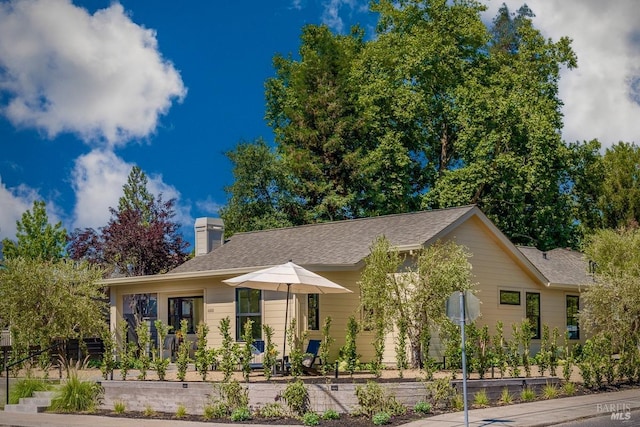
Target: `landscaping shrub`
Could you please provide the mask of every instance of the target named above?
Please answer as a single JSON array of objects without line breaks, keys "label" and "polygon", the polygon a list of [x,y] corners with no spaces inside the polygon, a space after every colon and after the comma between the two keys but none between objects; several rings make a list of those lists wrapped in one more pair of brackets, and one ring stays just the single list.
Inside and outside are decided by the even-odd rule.
[{"label": "landscaping shrub", "polygon": [[179,404],[176,411],[175,416],[179,419],[185,417],[187,413],[186,412],[186,408],[183,404]]},{"label": "landscaping shrub", "polygon": [[176,359],[177,373],[177,378],[181,381],[185,381],[186,373],[188,365],[191,360],[189,356],[189,347],[190,343],[186,338],[187,336],[188,322],[186,319],[182,319],[180,323],[180,330],[176,332],[176,336],[180,343],[178,349],[178,354]]},{"label": "landscaping shrub", "polygon": [[156,371],[159,380],[163,381],[165,380],[166,372],[168,366],[170,362],[168,358],[163,357],[164,344],[164,340],[167,335],[172,328],[172,325],[165,325],[162,320],[155,320],[154,324],[156,328],[158,341],[158,348],[153,350],[153,359],[152,366]]},{"label": "landscaping shrub", "polygon": [[302,420],[304,425],[309,426],[315,426],[319,424],[320,422],[320,417],[317,413],[313,412],[307,412],[303,415]]},{"label": "landscaping shrub", "polygon": [[274,332],[272,327],[266,324],[263,324],[263,330],[265,341],[265,350],[263,356],[263,369],[265,377],[268,381],[270,379],[273,371],[276,364],[277,358],[277,351],[273,342],[273,338]]},{"label": "landscaping shrub", "polygon": [[218,329],[222,338],[222,346],[219,351],[220,361],[220,367],[224,374],[223,378],[223,382],[229,382],[238,363],[238,347],[230,333],[230,321],[229,317],[226,317],[221,319],[219,324]]},{"label": "landscaping shrub", "polygon": [[138,376],[138,380],[145,380],[146,378],[147,372],[150,367],[151,361],[149,356],[148,347],[151,342],[150,332],[148,327],[146,323],[140,323],[136,328],[136,333],[138,337],[138,368],[140,372]]},{"label": "landscaping shrub", "polygon": [[500,399],[500,403],[505,404],[511,404],[513,401],[513,395],[508,391],[510,390],[506,387],[505,386],[502,390]]},{"label": "landscaping shrub", "polygon": [[360,356],[357,352],[356,340],[360,329],[357,321],[353,315],[348,319],[347,328],[347,332],[344,345],[339,352],[339,358],[343,363],[344,361],[346,370],[351,376],[357,370]]},{"label": "landscaping shrub", "polygon": [[77,373],[73,373],[61,387],[57,395],[52,401],[51,410],[58,412],[93,412],[98,405],[103,391],[102,387],[93,381],[84,381],[79,379]]},{"label": "landscaping shrub", "polygon": [[239,422],[249,420],[251,419],[251,413],[248,407],[244,406],[245,407],[241,407],[234,409],[230,417],[231,420],[235,422]]},{"label": "landscaping shrub", "polygon": [[45,391],[50,390],[51,386],[48,382],[41,378],[28,377],[18,381],[10,387],[9,398],[9,404],[15,404],[19,403],[20,398],[32,397],[34,392],[39,391]]},{"label": "landscaping shrub", "polygon": [[475,393],[474,398],[474,406],[482,408],[483,407],[489,406],[490,401],[487,394],[485,389],[482,389]]},{"label": "landscaping shrub", "polygon": [[287,414],[284,408],[281,404],[273,402],[275,403],[269,403],[259,409],[258,413],[261,417],[268,418],[284,418]]},{"label": "landscaping shrub", "polygon": [[340,414],[336,411],[332,409],[327,409],[322,415],[322,419],[325,420],[336,420],[340,418]]},{"label": "landscaping shrub", "polygon": [[147,404],[144,409],[143,414],[146,417],[151,417],[155,415],[156,413],[156,411],[151,406]]},{"label": "landscaping shrub", "polygon": [[308,391],[302,381],[297,379],[288,383],[285,389],[282,393],[282,397],[293,414],[301,416],[308,411],[309,405],[309,398]]},{"label": "landscaping shrub", "polygon": [[384,412],[379,412],[375,414],[374,414],[372,418],[372,421],[374,425],[382,425],[390,423],[391,417],[390,413]]},{"label": "landscaping shrub", "polygon": [[439,409],[445,409],[452,405],[452,400],[456,394],[455,388],[451,386],[449,378],[440,378],[426,383],[426,387],[427,397],[430,401],[433,407]]},{"label": "landscaping shrub", "polygon": [[542,391],[542,395],[544,399],[554,399],[558,397],[559,393],[558,387],[554,384],[546,383]]},{"label": "landscaping shrub", "polygon": [[427,402],[423,401],[418,401],[414,406],[414,412],[418,413],[427,414],[431,412],[431,404]]},{"label": "landscaping shrub", "polygon": [[330,316],[327,316],[324,321],[322,328],[322,337],[318,354],[320,359],[322,363],[320,370],[323,376],[326,376],[331,368],[331,366],[328,362],[332,344],[333,344],[335,340],[330,334],[330,330],[332,319]]},{"label": "landscaping shrub", "polygon": [[117,414],[124,414],[126,410],[126,407],[125,402],[121,401],[117,401],[115,402],[114,403],[114,412]]},{"label": "landscaping shrub", "polygon": [[200,375],[203,381],[206,381],[209,368],[213,364],[212,352],[207,349],[207,337],[209,330],[208,326],[204,322],[200,322],[196,329],[196,350],[194,355],[195,359],[195,369]]},{"label": "landscaping shrub", "polygon": [[387,393],[379,383],[369,380],[365,386],[356,386],[355,393],[357,398],[361,413],[370,416],[379,412],[387,412],[393,415],[401,415],[406,413],[406,407],[398,402],[393,394]]},{"label": "landscaping shrub", "polygon": [[535,400],[536,396],[535,392],[532,388],[528,387],[524,387],[521,392],[520,397],[522,401],[527,402]]}]

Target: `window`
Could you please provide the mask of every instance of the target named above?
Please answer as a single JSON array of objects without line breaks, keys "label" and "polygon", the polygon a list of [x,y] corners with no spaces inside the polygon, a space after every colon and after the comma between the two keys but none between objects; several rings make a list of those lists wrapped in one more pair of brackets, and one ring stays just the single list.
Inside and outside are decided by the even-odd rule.
[{"label": "window", "polygon": [[566,295],[566,322],[569,339],[579,339],[580,337],[578,320],[579,302],[579,296],[573,295]]},{"label": "window", "polygon": [[319,294],[308,294],[307,302],[308,314],[307,318],[308,322],[308,330],[319,330]]},{"label": "window", "polygon": [[500,290],[500,304],[507,305],[519,305],[521,304],[520,300],[521,296],[520,291],[516,291]]},{"label": "window", "polygon": [[541,327],[540,304],[540,293],[534,293],[526,292],[526,318],[528,319],[532,329],[533,335],[532,339],[540,339],[541,335]]},{"label": "window", "polygon": [[186,319],[188,324],[187,333],[191,334],[195,333],[196,326],[203,321],[203,312],[204,306],[203,297],[199,296],[200,297],[184,297],[170,298],[168,299],[169,317],[168,324],[174,328],[170,331],[174,333],[180,329],[181,320]]},{"label": "window", "polygon": [[252,320],[252,334],[254,339],[261,339],[262,335],[262,324],[261,301],[261,291],[256,289],[240,288],[236,290],[236,340],[241,341],[244,330],[244,326],[247,320]]}]

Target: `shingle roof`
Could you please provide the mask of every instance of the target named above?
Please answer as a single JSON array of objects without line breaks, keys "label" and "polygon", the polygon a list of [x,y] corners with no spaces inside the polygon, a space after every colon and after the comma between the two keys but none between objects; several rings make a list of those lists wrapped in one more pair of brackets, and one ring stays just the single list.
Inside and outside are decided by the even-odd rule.
[{"label": "shingle roof", "polygon": [[524,246],[517,247],[542,274],[548,279],[551,284],[582,285],[592,283],[593,279],[588,273],[588,265],[582,253],[569,249],[557,248],[546,252],[541,251],[534,247]]},{"label": "shingle roof", "polygon": [[291,260],[297,264],[303,265],[355,266],[369,254],[371,245],[377,237],[383,235],[395,246],[423,245],[465,216],[473,211],[481,212],[474,206],[452,208],[324,223],[301,226],[235,234],[224,244],[205,255],[197,256],[174,269],[167,274],[275,265]]}]

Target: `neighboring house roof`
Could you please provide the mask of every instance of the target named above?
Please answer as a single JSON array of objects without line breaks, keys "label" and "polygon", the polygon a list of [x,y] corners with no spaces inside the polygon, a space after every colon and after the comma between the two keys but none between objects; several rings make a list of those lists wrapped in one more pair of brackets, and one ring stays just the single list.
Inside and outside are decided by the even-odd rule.
[{"label": "neighboring house roof", "polygon": [[431,240],[472,212],[480,210],[473,206],[462,207],[349,220],[234,234],[227,242],[205,255],[197,256],[172,270],[167,274],[250,267],[259,267],[280,264],[291,260],[297,264],[306,266],[356,267],[370,252],[371,245],[378,236],[384,235],[394,247],[402,248],[418,248]]},{"label": "neighboring house roof", "polygon": [[534,247],[526,246],[518,246],[518,248],[529,260],[548,280],[551,285],[584,285],[593,282],[593,278],[588,272],[588,265],[582,253],[569,249],[558,248],[548,251],[542,251]]}]

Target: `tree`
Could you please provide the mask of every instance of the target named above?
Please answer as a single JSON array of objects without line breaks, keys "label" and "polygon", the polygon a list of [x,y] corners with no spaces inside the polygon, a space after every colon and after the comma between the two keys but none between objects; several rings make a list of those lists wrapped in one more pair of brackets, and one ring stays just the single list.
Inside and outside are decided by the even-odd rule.
[{"label": "tree", "polygon": [[450,97],[456,100],[456,107],[448,112],[449,120],[455,124],[455,165],[442,172],[431,190],[424,198],[424,207],[439,208],[473,203],[478,205],[483,211],[514,243],[534,245],[541,249],[562,246],[575,246],[575,225],[570,194],[571,178],[568,174],[571,153],[560,137],[562,125],[561,102],[557,95],[560,66],[576,67],[576,58],[570,47],[570,40],[562,38],[556,43],[544,38],[531,22],[529,8],[521,9],[513,21],[505,5],[493,24],[503,23],[510,31],[494,28],[494,34],[501,38],[491,40],[489,52],[478,65],[465,74],[464,83],[451,90]]},{"label": "tree", "polygon": [[616,332],[612,334],[614,349],[634,349],[637,353],[640,340],[640,284],[640,229],[636,227],[615,230],[603,229],[597,231],[587,239],[584,251],[586,256],[595,267],[594,281],[586,286],[582,294],[583,304],[579,315],[580,325],[592,334]]},{"label": "tree", "polygon": [[264,140],[258,139],[253,142],[241,142],[233,150],[226,153],[233,165],[234,183],[230,186],[225,187],[225,192],[229,195],[227,205],[221,209],[220,214],[225,224],[225,233],[227,237],[237,232],[267,229],[301,224],[298,213],[302,209],[290,190],[292,186],[281,158],[270,149]]},{"label": "tree", "polygon": [[415,257],[415,267],[402,269],[403,260],[385,237],[381,237],[373,244],[360,280],[361,302],[364,308],[370,310],[377,325],[384,325],[387,329],[400,324],[406,329],[411,349],[411,365],[418,368],[427,355],[422,354],[424,339],[432,328],[446,320],[445,309],[445,302],[453,292],[472,289],[471,274],[471,266],[468,260],[470,254],[466,248],[451,241],[445,242],[439,241],[420,250]]},{"label": "tree", "polygon": [[363,45],[362,32],[356,29],[349,36],[333,35],[326,26],[306,25],[302,30],[299,61],[277,55],[273,60],[277,75],[266,82],[267,113],[266,117],[275,134],[278,152],[286,169],[292,176],[293,189],[304,205],[304,221],[308,223],[353,217],[357,210],[357,195],[360,190],[357,173],[364,134],[362,123],[354,110],[353,92],[349,77],[352,61]]},{"label": "tree", "polygon": [[100,269],[89,264],[63,260],[56,262],[18,257],[6,259],[4,267],[0,271],[0,311],[2,318],[10,327],[16,349],[25,350],[32,346],[40,346],[45,349],[55,340],[79,339],[98,336],[107,326],[104,320],[107,312],[106,299],[103,288],[99,283],[102,273]]},{"label": "tree", "polygon": [[[576,223],[577,174],[584,172],[576,151],[561,141],[562,118],[558,87],[560,67],[574,68],[577,61],[566,36],[555,42],[544,38],[532,23],[533,12],[525,5],[514,14],[504,5],[489,29],[479,16],[486,6],[475,0],[375,0],[370,9],[379,15],[376,38],[366,41],[358,27],[349,35],[332,35],[326,27],[307,26],[303,30],[299,59],[274,57],[276,76],[266,82],[267,121],[274,130],[279,171],[287,183],[284,189],[275,184],[268,193],[291,201],[296,208],[284,214],[291,225],[472,204],[477,204],[514,243],[533,244],[541,249],[577,245],[580,228]],[[246,200],[233,194],[234,211],[243,211],[246,227],[261,227],[260,210],[241,210],[242,204],[254,204],[254,196]],[[235,163],[241,169],[256,163]],[[250,187],[250,193],[257,194],[260,187]]]},{"label": "tree", "polygon": [[98,231],[92,229],[74,230],[68,250],[70,257],[76,260],[83,259],[102,266],[108,275],[113,273],[128,276],[152,275],[165,272],[183,263],[189,257],[185,250],[188,245],[178,233],[179,225],[173,221],[175,200],[163,201],[161,194],[156,198],[146,190],[147,176],[137,167],[133,167],[124,188],[124,196],[119,199],[119,210],[110,208],[111,216],[109,223]]},{"label": "tree", "polygon": [[54,261],[59,260],[64,256],[67,242],[67,232],[62,226],[61,221],[52,226],[49,222],[44,201],[34,201],[32,211],[27,210],[17,222],[17,241],[13,241],[7,238],[2,241],[2,251],[6,259],[21,257],[37,260],[50,260]]},{"label": "tree", "polygon": [[599,140],[595,140],[569,144],[571,155],[568,174],[572,179],[571,195],[574,201],[574,212],[573,216],[578,222],[578,236],[588,236],[596,229],[601,228],[603,224],[602,211],[599,207],[604,181],[604,167],[600,151],[601,147]]},{"label": "tree", "polygon": [[640,220],[640,148],[634,144],[619,142],[606,150],[602,160],[604,178],[601,182],[601,189],[598,206],[602,214],[602,227],[611,228],[625,227],[631,224],[638,224]]}]

